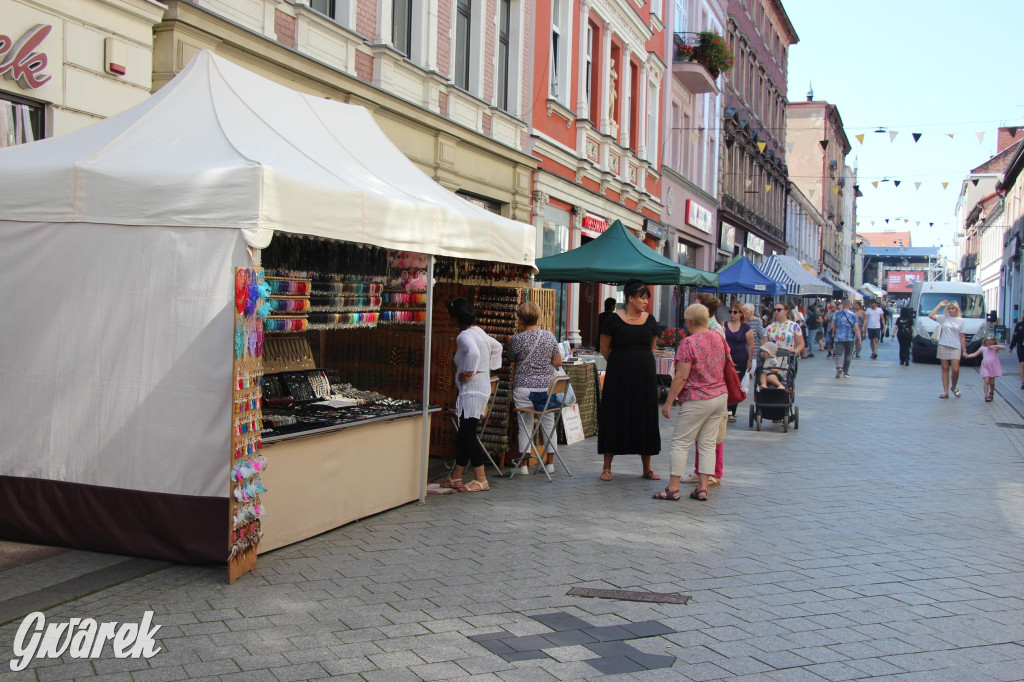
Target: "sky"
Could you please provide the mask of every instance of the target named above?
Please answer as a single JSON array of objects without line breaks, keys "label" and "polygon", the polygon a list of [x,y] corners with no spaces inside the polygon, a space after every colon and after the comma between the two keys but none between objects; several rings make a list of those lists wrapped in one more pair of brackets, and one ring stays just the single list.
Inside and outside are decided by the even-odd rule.
[{"label": "sky", "polygon": [[[811,83],[815,100],[824,100],[837,106],[852,147],[846,164],[857,169],[862,198],[857,201],[858,231],[910,230],[913,246],[942,246],[942,254],[954,259],[955,207],[966,174],[996,153],[997,126],[1024,125],[1024,82],[1020,70],[1020,30],[1024,23],[1024,0],[976,0],[971,3],[951,0],[781,0],[800,40],[789,49],[788,100],[804,101]],[[863,145],[854,138],[863,132]],[[911,133],[922,134],[916,144]],[[889,132],[898,133],[891,142]]]}]

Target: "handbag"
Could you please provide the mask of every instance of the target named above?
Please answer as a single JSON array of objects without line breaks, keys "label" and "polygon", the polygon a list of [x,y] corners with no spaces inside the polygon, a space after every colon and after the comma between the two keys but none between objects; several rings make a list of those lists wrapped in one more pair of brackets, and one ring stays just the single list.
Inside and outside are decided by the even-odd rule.
[{"label": "handbag", "polygon": [[727,403],[729,405],[737,404],[743,402],[746,398],[746,393],[742,388],[739,376],[731,359],[728,346],[723,338],[721,343],[725,344],[725,357],[726,361],[723,366],[723,375],[728,394]]},{"label": "handbag", "polygon": [[550,402],[548,402],[548,391],[530,391],[529,398],[535,410],[541,411],[554,409],[562,407],[562,401],[558,398],[558,394],[552,394]]}]

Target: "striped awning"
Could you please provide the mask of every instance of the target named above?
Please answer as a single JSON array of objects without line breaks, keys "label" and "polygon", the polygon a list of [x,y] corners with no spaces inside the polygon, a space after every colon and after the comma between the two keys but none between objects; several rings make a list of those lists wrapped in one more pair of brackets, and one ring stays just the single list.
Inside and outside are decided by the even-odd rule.
[{"label": "striped awning", "polygon": [[832,286],[819,280],[809,273],[796,258],[777,254],[766,259],[758,266],[762,273],[771,279],[781,282],[786,286],[787,294],[798,296],[831,296],[833,292]]},{"label": "striped awning", "polygon": [[886,296],[887,292],[869,283],[865,283],[860,286],[860,291],[864,292],[869,298],[878,298]]},{"label": "striped awning", "polygon": [[834,290],[842,291],[842,298],[849,298],[854,301],[859,301],[863,300],[863,295],[859,292],[849,285],[837,280],[832,279],[828,274],[823,273],[819,277],[820,280],[832,286]]}]

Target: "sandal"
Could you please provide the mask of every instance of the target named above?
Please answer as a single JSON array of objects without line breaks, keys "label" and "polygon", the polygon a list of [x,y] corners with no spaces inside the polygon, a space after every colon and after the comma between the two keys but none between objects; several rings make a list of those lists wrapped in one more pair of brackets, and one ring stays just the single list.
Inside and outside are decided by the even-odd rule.
[{"label": "sandal", "polygon": [[443,479],[438,483],[441,488],[455,489],[459,490],[465,488],[465,484],[460,478],[459,480],[453,479],[450,474],[448,477]]},{"label": "sandal", "polygon": [[702,489],[698,490],[696,489],[690,493],[689,497],[696,500],[701,501],[707,501],[707,489]]},{"label": "sandal", "polygon": [[730,423],[735,423],[736,421],[736,417],[732,415],[730,415],[727,420],[729,424]]},{"label": "sandal", "polygon": [[612,474],[610,469],[604,469],[600,477],[600,480],[605,481],[609,481],[613,480]]},{"label": "sandal", "polygon": [[939,396],[940,399],[948,399],[948,393],[944,393]]},{"label": "sandal", "polygon": [[489,490],[489,483],[486,481],[479,481],[474,479],[464,486],[461,490],[461,492],[480,492]]},{"label": "sandal", "polygon": [[653,495],[653,499],[662,500],[677,501],[681,499],[681,492],[679,489],[672,491],[666,487],[666,488]]},{"label": "sandal", "polygon": [[714,476],[709,476],[708,481],[708,487],[720,485],[722,483],[721,482],[720,478],[712,477]]},{"label": "sandal", "polygon": [[992,402],[993,400],[993,396],[991,395],[986,395],[985,397],[985,401],[988,402]]},{"label": "sandal", "polygon": [[955,397],[960,398],[961,396],[961,392],[956,388],[952,388],[951,390]]},{"label": "sandal", "polygon": [[644,471],[642,475],[643,479],[654,480],[659,480],[662,478],[651,469]]}]

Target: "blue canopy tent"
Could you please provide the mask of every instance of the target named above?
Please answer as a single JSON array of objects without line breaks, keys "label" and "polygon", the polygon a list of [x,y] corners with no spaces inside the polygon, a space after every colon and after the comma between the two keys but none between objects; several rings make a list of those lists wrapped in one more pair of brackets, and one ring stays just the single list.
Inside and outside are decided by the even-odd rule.
[{"label": "blue canopy tent", "polygon": [[760,271],[750,259],[740,256],[725,267],[718,271],[719,281],[717,289],[712,287],[701,287],[699,291],[712,293],[716,292],[739,294],[779,296],[787,292],[784,284],[770,278]]}]

